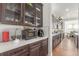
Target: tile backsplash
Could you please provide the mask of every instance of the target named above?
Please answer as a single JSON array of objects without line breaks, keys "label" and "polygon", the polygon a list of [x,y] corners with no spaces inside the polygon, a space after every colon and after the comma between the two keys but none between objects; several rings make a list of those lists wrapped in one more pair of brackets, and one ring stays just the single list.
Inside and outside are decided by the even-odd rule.
[{"label": "tile backsplash", "polygon": [[[15,34],[15,30],[16,32],[16,36],[17,35],[21,35],[21,31],[23,30],[23,26],[10,25],[8,25],[0,24],[0,43],[2,40],[2,32],[4,31],[8,31],[9,33],[10,38],[9,36],[10,40],[12,40],[11,37],[12,36],[14,36]],[[16,30],[16,29],[17,29],[18,30]]]},{"label": "tile backsplash", "polygon": [[[30,27],[26,26],[24,28],[24,26],[12,25],[0,24],[0,42],[2,42],[2,32],[6,31],[10,32],[9,33],[10,38],[9,36],[10,40],[12,40],[11,36],[14,36],[15,34],[15,30],[16,32],[16,35],[23,35],[21,33],[23,29],[29,28],[34,29],[34,27]],[[44,30],[48,28],[49,27],[43,27],[45,28],[40,28]],[[46,33],[44,34],[49,34],[45,32],[49,32],[47,31],[43,31]],[[38,29],[40,29],[39,27]],[[48,35],[44,35],[46,36]],[[16,29],[17,29],[18,30],[16,30]]]}]

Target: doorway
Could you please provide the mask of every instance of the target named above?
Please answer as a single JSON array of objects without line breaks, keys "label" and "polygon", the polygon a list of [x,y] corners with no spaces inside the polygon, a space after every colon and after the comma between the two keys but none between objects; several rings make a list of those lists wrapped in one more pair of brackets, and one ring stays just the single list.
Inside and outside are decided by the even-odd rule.
[{"label": "doorway", "polygon": [[[52,20],[53,20],[53,34],[56,34],[52,36],[53,38],[52,37],[53,41],[52,46],[53,46],[52,50],[54,50],[52,52],[53,56],[78,56],[79,54],[79,26],[78,11],[78,4],[76,3],[55,3],[51,5],[53,6],[52,9],[54,17]],[[63,32],[64,34],[64,38],[61,37],[63,37],[62,34]],[[59,18],[59,17],[62,19],[61,21]],[[62,23],[60,26],[59,24],[62,22]],[[57,36],[57,35],[59,35],[58,39]],[[57,27],[56,29],[56,25],[58,25]]]}]

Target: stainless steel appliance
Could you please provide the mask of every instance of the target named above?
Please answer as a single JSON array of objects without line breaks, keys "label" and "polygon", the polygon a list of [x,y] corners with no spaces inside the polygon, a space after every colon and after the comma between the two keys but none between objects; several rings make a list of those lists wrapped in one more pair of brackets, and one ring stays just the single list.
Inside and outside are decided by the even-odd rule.
[{"label": "stainless steel appliance", "polygon": [[37,37],[37,30],[35,29],[24,29],[22,32],[22,39],[29,40],[27,39],[32,39]]}]

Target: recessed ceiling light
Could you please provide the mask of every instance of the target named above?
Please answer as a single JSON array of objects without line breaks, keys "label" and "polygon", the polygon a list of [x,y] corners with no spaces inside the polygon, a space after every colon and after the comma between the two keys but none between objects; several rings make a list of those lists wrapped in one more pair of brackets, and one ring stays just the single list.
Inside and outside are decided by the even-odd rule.
[{"label": "recessed ceiling light", "polygon": [[68,8],[64,10],[67,12],[70,10]]}]

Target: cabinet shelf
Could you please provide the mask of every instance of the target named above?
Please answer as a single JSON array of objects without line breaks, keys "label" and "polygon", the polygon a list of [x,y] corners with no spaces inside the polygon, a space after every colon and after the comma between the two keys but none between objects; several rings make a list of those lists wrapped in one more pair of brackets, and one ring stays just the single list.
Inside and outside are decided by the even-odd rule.
[{"label": "cabinet shelf", "polygon": [[6,11],[5,14],[5,20],[9,22],[9,21],[13,21],[18,22],[20,18],[18,17],[20,17],[20,13],[18,12],[7,9],[4,11]]},{"label": "cabinet shelf", "polygon": [[37,27],[42,27],[43,24],[41,23],[43,23],[42,18],[42,5],[39,3],[37,3],[35,4],[36,8],[35,6],[36,12],[36,23]]},{"label": "cabinet shelf", "polygon": [[16,25],[20,25],[21,23],[21,11],[22,13],[21,8],[21,4],[19,3],[8,3],[0,5],[2,6],[2,13],[3,17],[1,19],[1,23],[6,24]]},{"label": "cabinet shelf", "polygon": [[[18,25],[16,24],[21,25],[25,26],[26,25],[27,26],[31,25],[29,26],[35,26],[36,28],[36,23],[39,23],[40,27],[42,27],[42,22],[43,24],[42,19],[42,5],[38,3],[22,3],[24,4],[20,3],[8,3],[4,4],[0,4],[1,9],[0,7],[1,10],[0,13],[1,14],[0,19],[1,22],[0,23],[2,22],[4,24],[9,24],[14,23],[11,25]],[[26,22],[25,23],[25,21],[26,21]],[[27,24],[28,24],[29,25],[27,25]]]},{"label": "cabinet shelf", "polygon": [[32,17],[28,17],[30,16],[25,15],[25,18],[27,18],[31,20],[35,18]]},{"label": "cabinet shelf", "polygon": [[24,21],[25,24],[32,26],[36,26],[36,25],[28,21]]},{"label": "cabinet shelf", "polygon": [[38,17],[36,17],[36,20],[40,20],[40,18]]},{"label": "cabinet shelf", "polygon": [[24,23],[27,25],[35,26],[35,13],[34,4],[30,3],[27,3],[23,5],[25,6],[24,10]]},{"label": "cabinet shelf", "polygon": [[10,14],[20,15],[21,11],[20,13],[20,10],[16,11],[17,10],[14,11],[9,9],[5,9],[6,12]]},{"label": "cabinet shelf", "polygon": [[31,14],[27,12],[26,14],[25,12],[25,17],[33,18],[34,16]]}]

